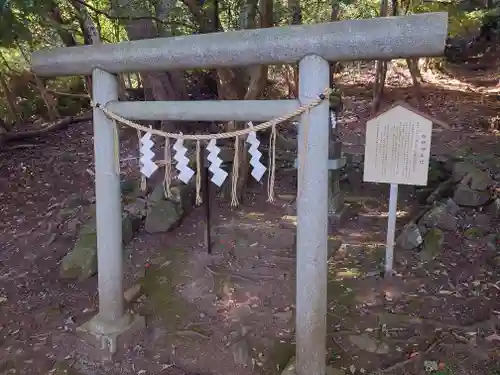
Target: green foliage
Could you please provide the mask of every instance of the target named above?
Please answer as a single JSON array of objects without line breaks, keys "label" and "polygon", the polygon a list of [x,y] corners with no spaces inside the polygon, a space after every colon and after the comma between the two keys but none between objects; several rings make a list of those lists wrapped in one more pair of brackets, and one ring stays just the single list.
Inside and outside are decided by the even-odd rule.
[{"label": "green foliage", "polygon": [[1,45],[8,46],[12,46],[16,41],[21,40],[29,39],[31,36],[28,26],[29,26],[29,21],[22,18],[22,12],[15,8],[8,6],[3,8],[0,14],[0,33],[1,37],[0,41]]},{"label": "green foliage", "polygon": [[40,30],[46,31],[47,24],[41,15],[46,14],[50,9],[50,1],[44,0],[10,0],[1,8],[0,17],[0,46],[11,46],[21,41],[33,41],[35,37]]},{"label": "green foliage", "polygon": [[496,25],[496,29],[500,28],[500,3],[498,3],[497,7],[489,10],[485,12],[484,13],[482,17],[482,23],[485,25]]},{"label": "green foliage", "polygon": [[[0,72],[9,78],[9,84],[17,85],[13,77],[18,73],[28,69],[30,52],[36,49],[63,45],[61,36],[71,35],[79,45],[85,43],[80,20],[86,14],[90,15],[100,32],[103,42],[114,43],[127,39],[126,24],[132,19],[138,20],[150,17],[153,23],[168,35],[177,36],[187,35],[199,32],[197,19],[183,0],[174,0],[169,4],[159,0],[84,0],[86,13],[80,14],[71,0],[0,0]],[[466,7],[463,1],[453,0],[449,3],[445,2],[430,2],[422,0],[411,0],[409,8],[403,7],[409,13],[417,13],[437,11],[447,11],[449,15],[449,36],[476,33],[483,24],[498,22],[500,18],[500,7],[491,10],[471,9],[479,4],[482,8],[482,3],[467,1]],[[319,2],[315,0],[300,0],[302,22],[306,24],[330,21],[333,6],[338,5],[338,19],[349,19],[370,18],[379,16],[380,0],[332,0],[333,2]],[[224,30],[234,30],[240,28],[240,14],[249,0],[218,0],[219,17]],[[44,104],[36,88],[26,85],[25,89],[16,91],[16,101],[24,114],[45,112],[43,108]],[[83,91],[80,78],[64,78],[47,81],[47,86],[57,91],[78,93]],[[273,20],[276,27],[289,24],[292,16],[288,1],[274,0]],[[63,108],[69,108],[80,103],[72,97],[60,96],[57,103]],[[194,4],[201,5],[203,10],[214,5],[214,0],[193,0]],[[53,10],[60,12],[62,23],[50,16]],[[7,113],[4,101],[0,101],[0,117]],[[256,20],[260,18],[260,12],[256,10]],[[170,8],[168,12],[161,12],[164,7]],[[17,79],[23,81],[21,75]]]},{"label": "green foliage", "polygon": [[449,18],[448,32],[451,37],[461,35],[476,34],[482,24],[487,11],[483,9],[481,10],[477,9],[471,11],[465,10],[459,6],[459,3],[453,2],[448,3],[436,2],[422,2],[415,4],[411,11],[414,13],[437,12],[444,11],[448,12]]},{"label": "green foliage", "polygon": [[368,0],[361,0],[357,1],[351,0],[347,0],[340,3],[341,16],[345,19],[358,19],[373,18],[379,16],[380,6],[380,1]]}]

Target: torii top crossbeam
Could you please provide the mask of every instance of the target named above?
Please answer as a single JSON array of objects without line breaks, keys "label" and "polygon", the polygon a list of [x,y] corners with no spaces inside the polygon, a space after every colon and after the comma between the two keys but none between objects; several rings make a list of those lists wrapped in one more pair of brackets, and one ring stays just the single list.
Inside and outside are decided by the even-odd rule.
[{"label": "torii top crossbeam", "polygon": [[351,20],[309,25],[268,28],[176,37],[159,38],[98,45],[57,48],[34,52],[32,56],[32,71],[41,76],[89,75],[94,68],[100,68],[110,73],[199,68],[231,67],[261,64],[265,65],[296,62],[308,55],[317,55],[329,61],[364,60],[387,59],[432,56],[438,56],[443,54],[447,32],[448,17],[446,12],[438,12],[399,17],[388,17],[358,20]]}]

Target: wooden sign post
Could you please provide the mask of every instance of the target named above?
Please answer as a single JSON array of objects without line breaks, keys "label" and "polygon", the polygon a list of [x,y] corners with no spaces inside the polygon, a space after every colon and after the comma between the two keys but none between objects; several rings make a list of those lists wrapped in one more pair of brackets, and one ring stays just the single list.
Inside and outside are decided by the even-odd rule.
[{"label": "wooden sign post", "polygon": [[386,275],[392,275],[393,268],[395,230],[397,211],[398,184],[427,186],[433,119],[428,116],[417,111],[404,103],[396,103],[394,106],[367,121],[366,129],[365,159],[363,180],[367,182],[386,183],[390,184],[390,191],[386,247],[385,268]]}]

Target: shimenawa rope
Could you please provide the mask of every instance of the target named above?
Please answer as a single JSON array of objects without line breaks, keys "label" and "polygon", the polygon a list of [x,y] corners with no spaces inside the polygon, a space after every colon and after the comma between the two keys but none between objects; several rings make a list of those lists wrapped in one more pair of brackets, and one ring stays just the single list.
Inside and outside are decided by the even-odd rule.
[{"label": "shimenawa rope", "polygon": [[[177,133],[170,133],[144,126],[131,121],[116,114],[110,111],[99,103],[91,101],[91,106],[102,110],[104,114],[114,121],[136,129],[139,140],[141,137],[141,132],[149,133],[153,135],[157,135],[165,138],[164,160],[155,161],[158,165],[165,164],[164,186],[165,195],[168,199],[172,196],[171,189],[172,174],[171,167],[170,139],[192,140],[196,141],[196,204],[202,204],[200,189],[201,191],[201,147],[200,142],[215,139],[224,139],[235,138],[234,156],[232,173],[231,190],[231,206],[236,206],[239,204],[237,196],[237,186],[239,171],[239,159],[240,137],[247,135],[252,132],[257,132],[271,127],[269,147],[268,199],[269,203],[274,201],[274,196],[276,145],[276,126],[299,115],[304,114],[324,101],[334,91],[328,87],[316,99],[309,103],[301,106],[294,111],[290,113],[257,125],[243,129],[223,133],[195,135],[188,135]],[[141,189],[146,190],[146,180],[144,176],[141,176]],[[306,134],[309,131],[308,126],[305,127]],[[117,136],[117,127],[115,127],[116,134]]]}]

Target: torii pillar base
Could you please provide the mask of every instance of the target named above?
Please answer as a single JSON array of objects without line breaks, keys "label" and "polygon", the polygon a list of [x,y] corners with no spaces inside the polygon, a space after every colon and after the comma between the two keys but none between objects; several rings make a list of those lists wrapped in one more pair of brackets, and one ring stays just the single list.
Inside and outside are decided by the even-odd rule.
[{"label": "torii pillar base", "polygon": [[93,318],[76,329],[77,334],[84,340],[85,344],[88,344],[89,355],[97,359],[108,361],[112,360],[114,354],[121,348],[127,347],[136,335],[146,327],[144,316],[126,314],[118,321],[112,323],[104,321],[98,314]]}]

